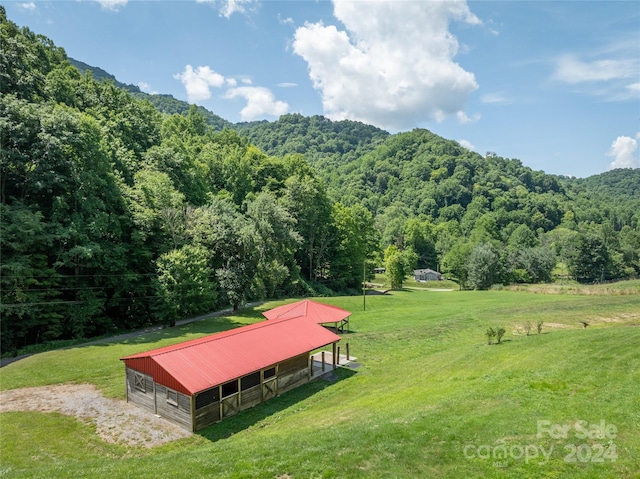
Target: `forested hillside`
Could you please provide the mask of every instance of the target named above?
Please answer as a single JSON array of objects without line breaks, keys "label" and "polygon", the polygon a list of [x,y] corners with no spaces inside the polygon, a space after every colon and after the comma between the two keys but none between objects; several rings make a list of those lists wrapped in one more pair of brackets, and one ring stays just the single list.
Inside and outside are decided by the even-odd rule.
[{"label": "forested hillside", "polygon": [[[135,85],[121,83],[112,75],[98,67],[91,66],[83,62],[69,58],[70,63],[77,68],[83,76],[87,72],[91,72],[91,76],[98,81],[106,80],[114,83],[115,86],[122,88],[128,91],[136,98],[145,100],[152,104],[159,112],[167,114],[187,114],[192,106],[186,102],[176,99],[172,95],[162,94],[149,94],[141,91],[139,87]],[[207,124],[219,130],[233,127],[232,123],[211,112],[200,106],[197,106],[197,112],[204,117]]]},{"label": "forested hillside", "polygon": [[[640,170],[616,170],[585,179],[559,177],[530,169],[515,159],[505,159],[492,153],[482,156],[428,131],[419,129],[386,137],[364,127],[348,135],[351,141],[342,147],[343,156],[334,150],[313,146],[304,155],[327,183],[330,198],[348,205],[362,205],[375,216],[381,249],[402,265],[402,252],[408,252],[403,261],[411,266],[416,253],[418,266],[439,268],[465,285],[482,289],[496,283],[549,281],[554,267],[560,262],[568,274],[581,281],[590,281],[637,275],[640,271]],[[333,123],[320,117],[303,118],[298,115],[285,115],[278,122],[257,124],[248,136],[267,153],[287,154],[300,145],[322,145],[328,131],[344,122]],[[354,123],[346,122],[345,127],[352,128]]]},{"label": "forested hillside", "polygon": [[46,39],[7,20],[2,9],[2,36],[0,117],[1,141],[2,351],[6,351],[37,342],[63,338],[88,337],[162,321],[171,324],[176,320],[255,298],[312,294],[320,287],[315,280],[339,290],[360,285],[364,257],[374,255],[376,242],[372,215],[358,205],[347,207],[329,202],[324,186],[302,156],[269,157],[233,131],[215,131],[193,106],[186,115],[162,115],[148,102],[139,100],[110,83],[98,82],[89,75],[82,75],[69,62],[64,51]]},{"label": "forested hillside", "polygon": [[160,322],[173,325],[176,320],[254,299],[283,296],[358,292],[364,269],[385,265],[394,286],[415,266],[438,268],[467,287],[481,289],[496,283],[549,281],[559,262],[572,277],[585,282],[640,274],[640,199],[637,194],[639,170],[619,170],[584,180],[557,177],[530,170],[518,161],[491,155],[483,157],[424,129],[393,135],[368,125],[352,121],[334,122],[319,116],[284,115],[279,121],[233,125],[200,107],[188,107],[171,97],[127,92],[112,81],[97,81],[91,73],[82,74],[51,41],[9,21],[0,6],[1,35],[0,62],[0,203],[2,352],[49,340],[89,337]]}]

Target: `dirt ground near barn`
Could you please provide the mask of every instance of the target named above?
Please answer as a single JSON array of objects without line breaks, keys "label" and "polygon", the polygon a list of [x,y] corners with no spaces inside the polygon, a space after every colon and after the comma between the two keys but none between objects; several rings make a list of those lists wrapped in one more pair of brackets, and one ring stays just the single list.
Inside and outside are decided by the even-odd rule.
[{"label": "dirt ground near barn", "polygon": [[84,422],[95,425],[97,435],[105,441],[128,446],[151,448],[181,438],[189,437],[191,433],[145,410],[121,400],[105,398],[97,388],[88,384],[67,384],[0,391],[0,413],[11,411],[36,411],[48,413],[57,413],[75,417]]}]

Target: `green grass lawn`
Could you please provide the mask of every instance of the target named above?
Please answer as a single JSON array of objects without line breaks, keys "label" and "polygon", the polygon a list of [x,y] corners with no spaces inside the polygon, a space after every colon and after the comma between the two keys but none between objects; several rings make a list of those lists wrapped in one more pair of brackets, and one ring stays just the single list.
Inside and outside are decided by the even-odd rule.
[{"label": "green grass lawn", "polygon": [[[232,417],[189,438],[152,449],[127,448],[102,442],[91,428],[75,419],[55,414],[13,412],[0,415],[0,477],[61,477],[166,478],[181,477],[266,478],[580,478],[635,478],[640,472],[640,295],[537,294],[519,291],[437,292],[411,290],[367,297],[365,313],[362,309],[362,296],[322,299],[351,311],[351,333],[342,336],[361,366],[353,370],[340,370],[337,382],[316,381]],[[119,357],[260,320],[260,311],[282,304],[273,302],[234,316],[215,318],[121,342],[72,348],[33,356],[0,369],[0,389],[63,383],[93,383],[108,397],[124,398],[124,369]],[[503,344],[487,346],[484,331],[491,326],[504,326],[507,331]],[[544,321],[542,334],[516,335],[511,332],[525,321]],[[602,424],[616,427],[617,433],[598,439],[595,428]],[[566,437],[558,437],[559,427],[569,427]],[[586,437],[576,424],[592,431],[592,437]],[[583,330],[579,320],[591,323]],[[555,426],[553,437],[546,431]]]}]

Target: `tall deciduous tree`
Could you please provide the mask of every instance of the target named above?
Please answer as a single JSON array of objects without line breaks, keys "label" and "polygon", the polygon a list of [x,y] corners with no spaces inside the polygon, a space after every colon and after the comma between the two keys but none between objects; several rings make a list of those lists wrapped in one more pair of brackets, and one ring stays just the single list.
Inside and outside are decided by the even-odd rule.
[{"label": "tall deciduous tree", "polygon": [[197,245],[185,245],[178,249],[175,249],[161,255],[156,262],[157,268],[157,311],[159,318],[171,326],[175,326],[176,320],[190,317],[203,313],[211,311],[216,303],[216,285],[212,279],[211,271],[208,265],[208,252],[204,247]]},{"label": "tall deciduous tree", "polygon": [[295,230],[295,220],[283,206],[277,203],[276,197],[271,192],[261,192],[248,201],[246,214],[257,237],[256,242],[257,256],[256,275],[254,281],[254,294],[259,297],[273,297],[277,289],[282,286],[287,279],[296,278],[300,272],[295,260],[295,251],[302,241],[301,237]]},{"label": "tall deciduous tree", "polygon": [[297,231],[303,239],[302,245],[297,258],[302,267],[303,271],[311,281],[323,276],[326,257],[331,239],[331,206],[326,194],[325,188],[321,181],[310,175],[303,176],[296,174],[286,180],[285,187],[281,201],[295,219]]},{"label": "tall deciduous tree", "polygon": [[391,288],[395,289],[402,288],[402,285],[406,276],[412,273],[418,259],[418,256],[412,248],[408,248],[402,251],[398,249],[396,245],[389,245],[386,249],[384,255],[384,262],[387,276],[390,282]]},{"label": "tall deciduous tree", "polygon": [[579,281],[591,281],[604,279],[611,260],[609,253],[603,240],[597,235],[590,233],[582,233],[575,236],[569,250],[568,263],[570,273]]},{"label": "tall deciduous tree", "polygon": [[492,285],[500,281],[501,269],[500,257],[499,253],[491,243],[483,243],[476,246],[471,252],[467,260],[466,267],[468,274],[468,285],[475,289],[487,289]]},{"label": "tall deciduous tree", "polygon": [[404,242],[407,247],[411,246],[418,255],[418,266],[425,268],[436,268],[437,264],[437,260],[434,235],[435,231],[435,225],[427,219],[423,218],[412,218],[405,224]]},{"label": "tall deciduous tree", "polygon": [[347,207],[340,203],[333,205],[332,222],[335,227],[335,232],[329,262],[330,278],[332,286],[339,290],[346,288],[357,288],[363,280],[363,270],[365,270],[365,262],[372,259],[377,247],[378,237],[373,218],[370,212],[360,205]]}]

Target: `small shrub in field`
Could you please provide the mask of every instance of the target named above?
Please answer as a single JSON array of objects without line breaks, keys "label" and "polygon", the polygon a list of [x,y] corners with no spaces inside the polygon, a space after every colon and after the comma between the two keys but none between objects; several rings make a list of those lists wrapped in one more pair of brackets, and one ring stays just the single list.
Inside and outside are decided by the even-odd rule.
[{"label": "small shrub in field", "polygon": [[537,324],[537,331],[539,335],[542,331],[542,329],[543,321],[539,321]]},{"label": "small shrub in field", "polygon": [[526,321],[523,325],[523,327],[525,331],[527,336],[529,336],[531,332],[532,326],[532,325],[530,321]]},{"label": "small shrub in field", "polygon": [[489,346],[491,343],[492,345],[492,341],[497,335],[497,331],[493,328],[491,327],[486,330],[485,334],[487,337]]},{"label": "small shrub in field", "polygon": [[497,343],[500,344],[502,338],[506,332],[505,328],[501,327],[500,327],[496,329]]}]

